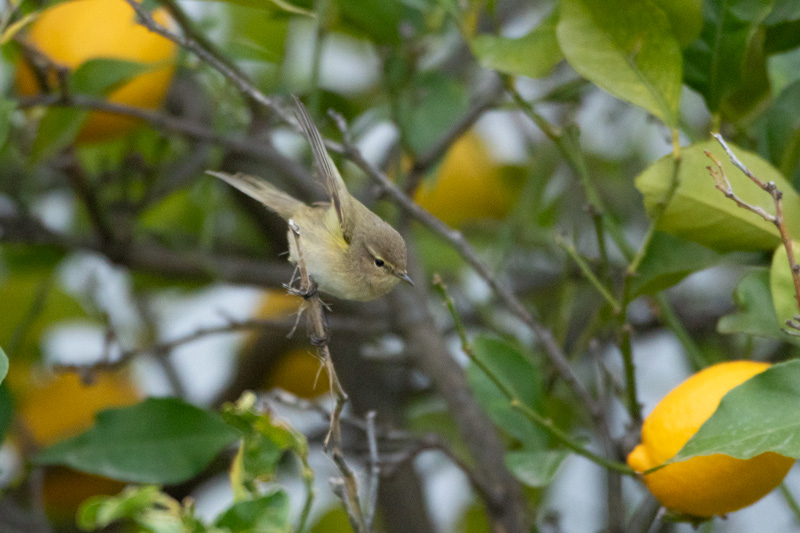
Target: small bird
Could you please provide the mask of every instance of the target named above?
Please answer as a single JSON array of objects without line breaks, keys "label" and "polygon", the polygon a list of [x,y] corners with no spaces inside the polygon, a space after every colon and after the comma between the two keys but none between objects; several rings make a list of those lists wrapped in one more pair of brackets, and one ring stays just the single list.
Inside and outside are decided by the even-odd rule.
[{"label": "small bird", "polygon": [[[294,97],[298,121],[309,140],[317,172],[331,200],[310,206],[256,177],[240,173],[234,174],[212,171],[206,173],[221,179],[261,203],[287,221],[292,220],[300,229],[300,244],[307,270],[321,291],[338,298],[359,301],[373,300],[387,293],[401,280],[414,285],[406,270],[406,244],[398,232],[349,193],[341,176],[329,155],[319,132],[306,109],[299,99]],[[289,228],[289,260],[296,265],[298,257],[297,246]]]}]

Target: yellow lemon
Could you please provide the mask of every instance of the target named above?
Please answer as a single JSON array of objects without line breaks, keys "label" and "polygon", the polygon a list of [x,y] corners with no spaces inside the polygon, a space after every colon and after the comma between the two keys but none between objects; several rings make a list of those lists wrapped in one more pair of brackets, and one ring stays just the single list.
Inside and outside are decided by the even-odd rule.
[{"label": "yellow lemon", "polygon": [[[697,457],[667,466],[643,477],[644,482],[655,497],[667,508],[680,513],[700,517],[708,517],[730,513],[754,503],[779,485],[795,460],[768,451],[747,461],[720,454]],[[715,365],[696,373],[666,395],[644,422],[642,430],[642,442],[628,455],[627,462],[637,472],[642,473],[665,462],[676,454],[714,412],[727,392],[768,368],[770,364],[747,361],[734,361]]]},{"label": "yellow lemon", "polygon": [[[99,373],[92,385],[84,385],[77,374],[69,373],[55,375],[39,374],[31,365],[16,362],[11,365],[8,377],[8,383],[17,404],[17,415],[26,434],[21,441],[32,440],[34,445],[43,447],[65,438],[72,437],[93,425],[96,413],[104,409],[135,404],[142,396],[124,373]],[[45,470],[42,489],[44,506],[51,518],[57,521],[74,520],[74,513],[82,501],[91,496],[101,494],[116,494],[124,487],[124,483],[76,471],[63,467],[50,467]]]},{"label": "yellow lemon", "polygon": [[[74,69],[89,60],[101,58],[126,60],[152,65],[152,69],[136,76],[109,94],[107,101],[147,109],[157,108],[161,105],[174,73],[177,48],[175,44],[137,24],[134,10],[123,0],[70,0],[46,9],[32,24],[27,35],[27,41],[57,64]],[[78,135],[78,141],[91,141],[106,140],[123,135],[137,125],[136,119],[104,112],[92,112]],[[29,65],[23,61],[17,67],[16,82],[19,93],[28,96],[36,94],[41,90]],[[159,9],[152,13],[156,21],[163,25],[169,24],[169,16],[165,10]]]},{"label": "yellow lemon", "polygon": [[476,132],[471,131],[465,134],[456,141],[447,153],[437,173],[433,178],[422,183],[415,195],[415,201],[423,207],[451,226],[458,227],[467,221],[481,219],[503,219],[514,205],[515,191],[502,178],[500,165],[492,158],[485,143]]}]

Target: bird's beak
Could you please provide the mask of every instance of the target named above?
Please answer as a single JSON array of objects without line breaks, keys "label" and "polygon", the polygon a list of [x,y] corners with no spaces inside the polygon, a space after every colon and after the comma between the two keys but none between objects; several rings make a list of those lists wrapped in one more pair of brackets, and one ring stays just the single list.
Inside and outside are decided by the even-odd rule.
[{"label": "bird's beak", "polygon": [[404,271],[405,272],[399,273],[395,273],[395,276],[411,285],[411,286],[415,286],[413,280],[409,277],[408,273]]}]

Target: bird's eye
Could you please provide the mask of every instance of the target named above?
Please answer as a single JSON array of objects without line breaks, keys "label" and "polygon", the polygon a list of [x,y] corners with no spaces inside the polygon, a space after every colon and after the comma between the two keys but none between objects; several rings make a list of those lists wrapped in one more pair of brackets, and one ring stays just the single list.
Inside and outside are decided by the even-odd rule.
[{"label": "bird's eye", "polygon": [[385,263],[382,259],[378,258],[376,258],[374,262],[377,267],[382,267],[386,264]]}]

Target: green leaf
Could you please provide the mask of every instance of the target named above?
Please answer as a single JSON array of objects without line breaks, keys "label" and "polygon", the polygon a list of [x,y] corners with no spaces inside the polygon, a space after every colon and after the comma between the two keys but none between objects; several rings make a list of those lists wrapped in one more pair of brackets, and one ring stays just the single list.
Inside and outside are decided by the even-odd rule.
[{"label": "green leaf", "polygon": [[666,15],[670,23],[673,33],[676,37],[681,47],[686,47],[699,37],[703,26],[702,9],[703,0],[653,0],[653,3],[657,5]]},{"label": "green leaf", "polygon": [[[770,272],[770,290],[779,327],[785,327],[785,321],[792,318],[800,313],[795,295],[795,291],[793,279],[787,256],[786,248],[782,245],[777,247],[773,256]],[[792,245],[795,261],[800,260],[800,244],[793,242]]]},{"label": "green leaf", "polygon": [[764,21],[765,25],[772,25],[800,20],[800,4],[795,0],[774,0],[773,6],[771,11]]},{"label": "green leaf", "polygon": [[710,249],[692,242],[681,239],[663,232],[655,232],[637,272],[636,276],[631,282],[631,294],[635,296],[642,294],[653,294],[676,284],[689,274],[703,270],[712,266],[719,262],[721,256]]},{"label": "green leaf", "polygon": [[25,254],[20,249],[12,250],[12,246],[4,244],[3,249],[6,265],[11,265],[11,275],[0,284],[0,301],[15,303],[4,307],[0,325],[0,344],[11,352],[14,358],[32,359],[39,355],[41,338],[48,329],[59,322],[67,320],[81,320],[90,321],[89,317],[78,301],[55,285],[51,277],[51,270],[60,258],[60,250],[55,256],[48,256],[49,248],[29,248]]},{"label": "green leaf", "polygon": [[[715,188],[715,182],[706,168],[713,163],[703,154],[707,149],[721,162],[735,193],[746,202],[763,207],[767,212],[775,212],[772,198],[735,168],[716,141],[704,141],[682,149],[678,188],[659,221],[657,229],[723,252],[737,250],[773,250],[780,240],[777,228],[757,215],[739,207]],[[644,197],[645,208],[652,217],[660,210],[670,188],[673,174],[674,160],[672,156],[666,156],[652,165],[636,178],[635,184]],[[800,197],[781,174],[759,156],[728,143],[740,161],[764,182],[773,181],[783,193],[784,213],[800,213]],[[800,216],[787,217],[787,225],[791,233],[800,234]]]},{"label": "green leaf", "polygon": [[14,409],[13,400],[7,383],[0,385],[0,442],[2,442],[5,434],[13,419]]},{"label": "green leaf", "polygon": [[513,451],[506,454],[505,461],[506,465],[511,473],[521,482],[529,487],[540,488],[548,486],[552,480],[558,468],[569,453],[563,450],[535,450],[531,451]]},{"label": "green leaf", "polygon": [[433,72],[419,76],[411,87],[406,90],[399,103],[399,126],[402,131],[404,140],[416,155],[423,153],[442,138],[467,110],[469,105],[468,95],[462,84],[437,72]]},{"label": "green leaf", "polygon": [[1,385],[6,376],[8,372],[9,366],[9,361],[7,356],[0,346],[0,383]]},{"label": "green leaf", "polygon": [[37,133],[31,151],[31,159],[34,164],[56,154],[73,143],[79,131],[89,115],[88,111],[78,109],[53,107],[48,109],[39,122]]},{"label": "green leaf", "polygon": [[555,13],[549,17],[541,24],[525,36],[518,38],[509,38],[488,34],[478,35],[470,41],[470,46],[481,65],[487,68],[510,74],[526,76],[535,78],[547,76],[563,58],[555,33],[556,23]]},{"label": "green leaf", "polygon": [[703,15],[704,23],[700,39],[687,49],[684,54],[686,83],[701,94],[712,112],[719,111],[723,100],[737,90],[746,72],[745,63],[751,39],[759,25],[769,13],[772,0],[706,0],[703,5]]},{"label": "green leaf", "polygon": [[[480,335],[475,340],[473,347],[475,357],[481,361],[504,385],[512,390],[522,403],[542,414],[543,408],[543,388],[541,371],[512,344],[500,339]],[[479,403],[492,419],[500,428],[523,444],[527,448],[538,449],[547,444],[547,436],[511,405],[510,401],[483,371],[472,362],[467,369],[467,377],[469,384]]]},{"label": "green leaf", "polygon": [[229,425],[239,430],[243,435],[243,440],[231,470],[231,480],[235,496],[239,499],[247,497],[251,494],[257,493],[256,482],[263,482],[273,480],[278,464],[286,451],[292,451],[299,457],[304,467],[303,476],[314,476],[307,468],[308,444],[305,436],[286,423],[278,419],[270,412],[260,412],[255,410],[256,396],[250,392],[245,392],[235,404],[226,404],[223,408],[223,417]]},{"label": "green leaf", "polygon": [[196,407],[174,398],[150,398],[140,404],[124,408],[106,410],[98,414],[94,426],[80,435],[57,443],[45,449],[36,456],[35,462],[39,464],[61,464],[74,469],[124,481],[143,483],[173,484],[185,481],[200,473],[217,454],[240,437],[239,433],[225,424],[217,414]]},{"label": "green leaf", "polygon": [[157,504],[165,503],[165,495],[160,492],[158,486],[145,486],[141,487],[129,487],[116,496],[95,496],[83,502],[77,514],[77,523],[80,528],[86,530],[92,530],[105,527],[116,521],[124,519],[134,519],[143,512]]},{"label": "green leaf", "polygon": [[268,2],[259,1],[260,8],[254,9],[231,6],[228,12],[231,24],[230,29],[230,37],[232,52],[239,58],[279,64],[283,61],[289,24],[292,19],[283,12],[277,9],[264,9]]},{"label": "green leaf", "polygon": [[725,334],[740,333],[760,336],[787,341],[792,341],[781,330],[774,306],[770,288],[770,272],[766,269],[756,269],[744,277],[738,284],[734,292],[734,300],[737,306],[737,311],[732,314],[721,317],[717,325],[717,332]]},{"label": "green leaf", "polygon": [[2,149],[5,144],[11,129],[11,115],[15,112],[17,105],[15,101],[0,97],[0,149]]},{"label": "green leaf", "polygon": [[289,14],[301,15],[313,18],[315,15],[313,12],[306,9],[286,0],[219,0],[224,3],[234,5],[271,11],[279,10]]},{"label": "green leaf", "polygon": [[288,520],[289,514],[289,497],[281,490],[276,490],[271,493],[255,499],[236,503],[218,518],[215,525],[221,528],[227,528],[232,533],[248,533],[252,532],[265,533],[287,533],[292,531]]},{"label": "green leaf", "polygon": [[153,69],[156,65],[117,59],[100,58],[89,60],[80,65],[71,75],[70,80],[72,90],[78,93],[99,97],[105,96],[139,74]]},{"label": "green leaf", "polygon": [[562,0],[557,33],[559,43],[566,59],[579,74],[616,97],[645,109],[661,119],[669,126],[677,125],[681,92],[681,51],[666,15],[651,0],[633,0],[616,4],[612,10],[604,0]]},{"label": "green leaf", "polygon": [[767,154],[772,163],[777,166],[784,176],[791,177],[797,172],[800,159],[800,79],[785,87],[769,108],[759,120],[757,127],[760,132],[760,143],[759,152]]},{"label": "green leaf", "polygon": [[800,458],[800,441],[797,437],[800,432],[800,360],[793,360],[775,365],[750,379],[726,394],[715,412],[669,463],[681,461],[697,456],[720,453],[741,459],[748,459],[766,452],[773,452],[789,457]]}]

